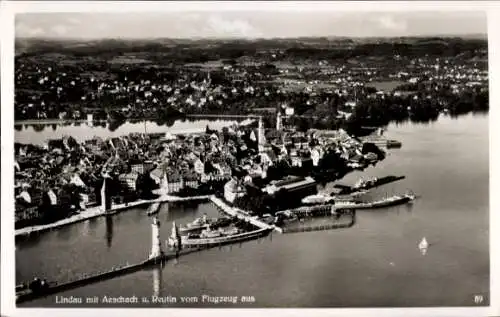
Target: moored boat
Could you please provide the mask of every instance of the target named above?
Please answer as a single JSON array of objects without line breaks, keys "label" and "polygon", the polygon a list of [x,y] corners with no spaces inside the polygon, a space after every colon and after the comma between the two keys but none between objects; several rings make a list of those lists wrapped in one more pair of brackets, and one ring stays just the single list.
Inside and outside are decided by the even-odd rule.
[{"label": "moored boat", "polygon": [[315,195],[311,195],[306,197],[302,199],[302,203],[305,204],[324,204],[334,199],[331,197],[326,196],[322,194],[317,194]]},{"label": "moored boat", "polygon": [[405,176],[399,176],[389,175],[391,176],[381,177],[382,178],[374,177],[367,180],[366,180],[362,178],[356,182],[354,186],[353,185],[353,189],[360,190],[364,190],[369,189],[387,184],[393,182],[400,180],[405,178]]},{"label": "moored boat", "polygon": [[417,197],[413,194],[405,194],[401,195],[396,195],[382,199],[377,201],[369,202],[362,202],[346,201],[336,202],[335,205],[336,208],[351,209],[361,209],[380,208],[394,206],[406,203],[413,201]]},{"label": "moored boat", "polygon": [[402,143],[398,141],[394,140],[387,140],[386,146],[388,147],[386,148],[400,148],[402,147]]},{"label": "moored boat", "polygon": [[273,229],[267,228],[244,232],[236,228],[231,228],[227,230],[219,230],[213,231],[208,228],[200,234],[190,234],[179,239],[169,238],[166,243],[171,247],[178,248],[186,249],[193,248],[205,248],[233,243],[240,242],[260,237],[266,235]]},{"label": "moored boat", "polygon": [[181,233],[185,233],[198,231],[203,230],[208,228],[209,226],[217,221],[217,219],[213,219],[207,218],[206,214],[203,215],[203,216],[194,220],[193,222],[189,223],[185,226],[180,228],[179,230]]},{"label": "moored boat", "polygon": [[16,286],[16,301],[22,298],[32,298],[45,294],[49,294],[52,288],[57,285],[55,282],[48,282],[44,279],[42,280],[35,277],[29,284],[23,283]]}]

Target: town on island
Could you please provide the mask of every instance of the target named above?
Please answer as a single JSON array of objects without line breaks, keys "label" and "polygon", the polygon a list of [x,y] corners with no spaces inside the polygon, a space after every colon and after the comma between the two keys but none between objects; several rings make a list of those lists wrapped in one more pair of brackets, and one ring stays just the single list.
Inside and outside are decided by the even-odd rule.
[{"label": "town on island", "polygon": [[[488,110],[487,72],[483,63],[466,55],[443,57],[439,47],[417,42],[400,47],[401,54],[391,54],[391,62],[384,66],[371,59],[361,59],[355,63],[329,62],[320,50],[295,49],[266,51],[255,55],[244,53],[247,47],[219,48],[220,63],[199,62],[201,56],[210,59],[211,50],[171,51],[183,66],[171,65],[160,71],[155,67],[131,63],[124,67],[114,67],[113,76],[107,76],[99,63],[84,65],[93,71],[82,72],[72,66],[44,60],[34,63],[29,57],[16,59],[16,84],[24,88],[16,92],[16,131],[20,133],[29,125],[42,132],[45,124],[69,124],[107,127],[113,132],[126,122],[153,120],[158,124],[170,126],[177,120],[232,118],[236,121],[216,129],[210,123],[197,131],[148,132],[146,123],[143,131],[116,136],[79,138],[69,135],[37,143],[15,142],[15,239],[28,239],[43,232],[98,217],[109,217],[139,206],[147,206],[146,215],[151,217],[151,251],[143,262],[112,267],[108,271],[86,274],[69,281],[50,281],[37,277],[16,286],[17,302],[27,301],[137,270],[145,266],[164,262],[187,253],[263,237],[273,232],[290,233],[348,228],[354,226],[357,210],[382,208],[410,203],[419,198],[418,193],[403,192],[375,200],[366,198],[371,189],[404,179],[406,175],[389,175],[377,178],[362,178],[354,184],[336,184],[332,187],[319,186],[339,180],[352,171],[362,171],[383,161],[390,151],[403,147],[402,142],[385,137],[387,123],[407,121],[426,122],[434,120],[442,114],[454,115]],[[221,213],[215,219],[204,215],[182,226],[172,223],[171,237],[160,237],[159,213],[162,205],[208,201]],[[481,44],[448,40],[473,55],[483,56],[487,52]],[[394,46],[380,44],[370,54],[385,56]],[[284,67],[278,65],[308,56],[302,65]],[[414,57],[422,44],[436,54]],[[429,244],[424,237],[418,246],[424,254]],[[366,52],[373,46],[358,44],[358,53]],[[79,299],[56,297],[62,303]]]}]

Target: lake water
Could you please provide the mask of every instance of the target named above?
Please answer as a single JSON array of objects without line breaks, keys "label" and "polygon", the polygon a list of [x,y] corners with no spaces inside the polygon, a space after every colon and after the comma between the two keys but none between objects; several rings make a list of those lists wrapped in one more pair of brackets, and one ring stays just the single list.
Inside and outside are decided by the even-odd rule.
[{"label": "lake water", "polygon": [[[388,126],[387,137],[403,142],[403,148],[392,150],[384,161],[364,171],[347,175],[340,183],[352,184],[361,176],[405,175],[406,179],[380,188],[369,195],[376,197],[412,190],[421,197],[412,204],[387,209],[358,211],[355,225],[349,229],[280,235],[276,233],[264,239],[183,256],[161,268],[148,269],[66,292],[58,295],[89,296],[176,296],[178,303],[164,306],[188,307],[375,307],[456,306],[474,306],[474,295],[483,295],[485,306],[489,303],[489,150],[488,115],[470,115],[454,119],[443,117],[429,125],[407,124]],[[146,215],[146,209],[134,209],[110,218],[100,218],[66,227],[17,244],[16,259],[16,280],[20,282],[38,276],[63,282],[81,273],[108,269],[114,265],[137,262],[148,256],[151,240],[151,222]],[[172,219],[184,223],[205,212],[216,216],[216,210],[207,203],[192,207],[163,206],[159,216],[162,223],[161,233],[164,240],[169,236]],[[184,296],[204,296],[255,296],[254,304],[181,304],[179,297]],[[22,304],[28,307],[55,306],[55,296]],[[430,243],[427,253],[423,256],[417,246],[424,235]]]},{"label": "lake water", "polygon": [[65,125],[57,124],[25,125],[18,125],[14,135],[15,142],[26,144],[28,143],[40,145],[50,139],[58,139],[67,136],[72,136],[79,142],[94,138],[95,137],[106,138],[122,136],[132,133],[165,133],[190,133],[204,131],[207,125],[212,129],[220,130],[223,127],[235,124],[238,121],[224,120],[176,120],[171,126],[165,125],[160,125],[152,121],[135,123],[127,122],[121,125],[116,129],[111,131],[108,124],[101,126],[96,123],[91,125],[87,123],[73,123]]}]

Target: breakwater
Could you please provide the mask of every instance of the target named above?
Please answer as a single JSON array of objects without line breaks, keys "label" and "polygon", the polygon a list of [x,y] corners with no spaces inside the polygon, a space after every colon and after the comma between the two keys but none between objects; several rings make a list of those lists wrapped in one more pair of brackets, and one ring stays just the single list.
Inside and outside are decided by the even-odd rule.
[{"label": "breakwater", "polygon": [[352,227],[355,223],[355,216],[353,215],[352,219],[350,222],[346,223],[339,223],[325,224],[309,226],[303,226],[291,228],[282,227],[281,229],[284,234],[292,233],[307,232],[317,231],[332,230],[337,229],[348,228]]},{"label": "breakwater", "polygon": [[161,265],[165,262],[186,254],[196,252],[196,250],[184,250],[177,252],[173,251],[162,254],[160,257],[146,260],[142,262],[137,263],[114,268],[110,270],[93,274],[87,274],[77,279],[59,284],[55,284],[47,289],[35,292],[27,291],[16,294],[16,304],[52,295],[86,285],[103,281],[127,274],[133,273],[150,266]]}]

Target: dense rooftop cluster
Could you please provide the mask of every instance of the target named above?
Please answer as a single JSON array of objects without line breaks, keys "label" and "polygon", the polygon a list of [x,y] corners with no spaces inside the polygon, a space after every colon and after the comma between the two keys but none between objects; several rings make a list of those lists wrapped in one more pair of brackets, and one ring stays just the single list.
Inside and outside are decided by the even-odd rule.
[{"label": "dense rooftop cluster", "polygon": [[274,179],[279,179],[287,175],[305,175],[314,174],[321,180],[322,171],[328,171],[332,180],[352,168],[361,168],[384,157],[374,150],[369,153],[362,144],[341,131],[333,131],[329,135],[321,131],[298,132],[291,130],[268,129],[264,135],[265,143],[259,147],[259,130],[252,125],[225,128],[220,131],[206,130],[203,134],[180,135],[174,136],[168,133],[146,134],[136,134],[104,140],[96,138],[79,143],[71,137],[49,141],[41,147],[16,143],[16,181],[15,185],[16,199],[16,213],[18,224],[49,221],[63,217],[99,203],[104,180],[106,176],[106,195],[116,204],[129,202],[142,198],[154,198],[160,189],[173,193],[191,192],[210,189],[212,194],[233,177],[245,183],[253,183],[261,186]]}]

